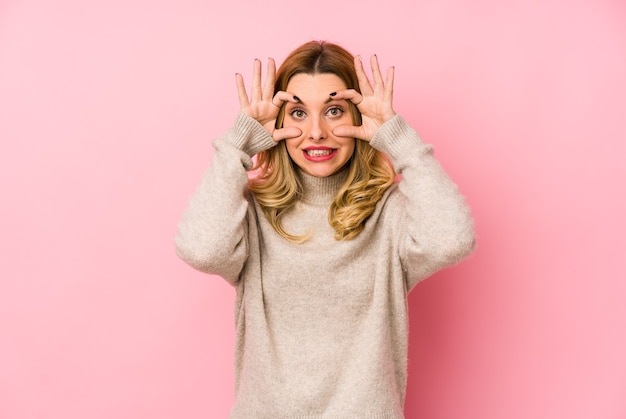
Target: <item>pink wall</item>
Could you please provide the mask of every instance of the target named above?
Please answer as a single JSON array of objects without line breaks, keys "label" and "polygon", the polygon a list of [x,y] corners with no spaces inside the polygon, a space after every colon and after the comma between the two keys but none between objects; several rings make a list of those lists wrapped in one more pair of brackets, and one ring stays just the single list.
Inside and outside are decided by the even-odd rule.
[{"label": "pink wall", "polygon": [[4,0],[0,5],[0,233],[0,419],[225,418],[232,400],[233,290],[222,281],[196,272],[175,258],[173,242],[177,221],[209,160],[211,139],[225,131],[238,111],[233,73],[239,71],[249,76],[253,58],[273,56],[280,62],[292,48],[314,37],[336,41],[365,56],[377,52],[384,66],[396,65],[395,106],[437,150],[437,155],[467,196],[476,217],[480,247],[471,259],[422,283],[409,297],[412,316],[407,417],[435,419],[626,418],[626,270],[624,266],[626,195],[626,5],[620,0],[555,1],[444,0],[400,1],[236,2],[119,0],[96,2],[72,0]]}]

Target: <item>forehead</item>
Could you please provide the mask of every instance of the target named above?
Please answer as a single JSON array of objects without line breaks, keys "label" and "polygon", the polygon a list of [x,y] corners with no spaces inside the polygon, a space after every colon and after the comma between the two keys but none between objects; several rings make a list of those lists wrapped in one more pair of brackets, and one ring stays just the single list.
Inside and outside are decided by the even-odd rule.
[{"label": "forehead", "polygon": [[341,90],[346,89],[346,85],[341,78],[334,74],[327,73],[309,74],[300,73],[293,76],[289,81],[287,87],[287,91],[295,94],[300,97],[310,97],[312,98],[318,96],[326,99],[329,93]]}]

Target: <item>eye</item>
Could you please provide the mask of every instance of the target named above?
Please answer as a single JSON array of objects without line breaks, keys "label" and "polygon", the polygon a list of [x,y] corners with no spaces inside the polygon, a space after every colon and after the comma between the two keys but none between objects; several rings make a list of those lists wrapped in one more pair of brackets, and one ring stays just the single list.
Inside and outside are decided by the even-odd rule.
[{"label": "eye", "polygon": [[304,119],[304,117],[306,116],[306,112],[305,114],[304,110],[296,108],[290,112],[290,115],[295,119]]},{"label": "eye", "polygon": [[338,107],[332,107],[327,110],[327,115],[328,115],[332,117],[340,117],[342,116],[344,112],[342,108]]}]

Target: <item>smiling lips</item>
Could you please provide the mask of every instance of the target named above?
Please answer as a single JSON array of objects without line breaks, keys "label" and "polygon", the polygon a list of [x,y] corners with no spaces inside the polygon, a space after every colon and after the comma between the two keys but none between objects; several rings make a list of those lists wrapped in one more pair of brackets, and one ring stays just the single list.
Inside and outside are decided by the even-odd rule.
[{"label": "smiling lips", "polygon": [[337,150],[332,148],[326,147],[309,147],[303,150],[303,155],[307,160],[316,162],[328,160],[333,158],[337,152]]}]

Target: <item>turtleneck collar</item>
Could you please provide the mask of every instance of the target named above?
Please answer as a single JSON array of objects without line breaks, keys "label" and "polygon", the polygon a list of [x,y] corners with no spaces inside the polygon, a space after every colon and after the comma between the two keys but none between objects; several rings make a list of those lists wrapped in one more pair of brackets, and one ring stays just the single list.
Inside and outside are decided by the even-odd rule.
[{"label": "turtleneck collar", "polygon": [[324,177],[316,177],[308,174],[301,169],[297,167],[297,174],[302,183],[303,189],[303,196],[302,201],[307,203],[318,204],[329,204],[334,198],[341,187],[344,183],[348,176],[349,170],[349,165],[347,165],[336,173],[330,176]]}]

